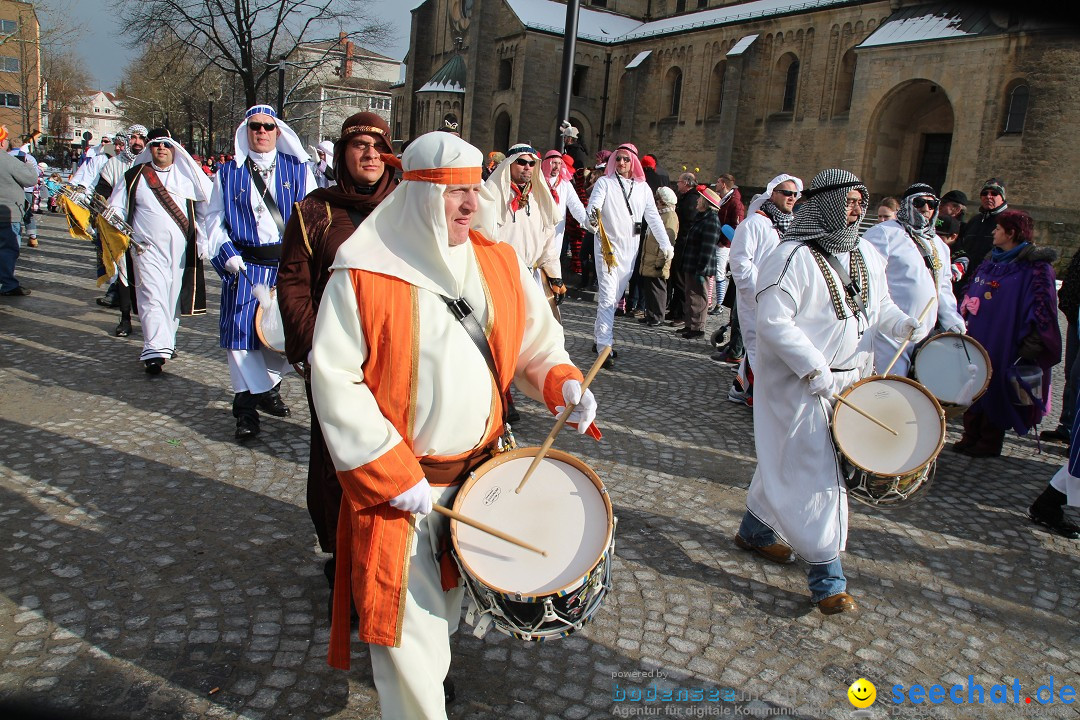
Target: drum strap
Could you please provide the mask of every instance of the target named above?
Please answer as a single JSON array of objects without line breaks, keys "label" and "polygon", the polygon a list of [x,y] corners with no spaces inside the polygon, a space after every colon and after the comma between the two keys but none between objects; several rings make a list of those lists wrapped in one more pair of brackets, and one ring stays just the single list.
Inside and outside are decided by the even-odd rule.
[{"label": "drum strap", "polygon": [[[832,254],[828,252],[816,241],[811,241],[810,245],[829,265],[839,277],[849,302],[866,321],[869,326],[869,320],[863,296],[863,290],[857,281],[852,279],[849,274]],[[857,250],[852,252],[853,256]]]},{"label": "drum strap", "polygon": [[496,388],[500,388],[498,372],[490,345],[484,332],[476,318],[472,307],[464,297],[455,299],[444,296],[440,296],[450,311],[461,324],[484,358],[495,381]]}]

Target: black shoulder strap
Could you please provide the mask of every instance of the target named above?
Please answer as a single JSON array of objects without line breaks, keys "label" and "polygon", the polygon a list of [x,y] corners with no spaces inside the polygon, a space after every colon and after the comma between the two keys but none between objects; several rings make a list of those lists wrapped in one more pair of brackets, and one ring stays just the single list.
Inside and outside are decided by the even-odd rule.
[{"label": "black shoulder strap", "polygon": [[249,173],[255,186],[261,197],[264,205],[265,205],[276,225],[279,238],[284,234],[284,222],[273,193],[268,193],[266,184],[253,160],[248,156],[247,161]]},{"label": "black shoulder strap", "polygon": [[[489,342],[474,314],[474,310],[465,298],[452,299],[446,296],[440,296],[450,311],[461,324],[484,358],[493,377],[496,388],[501,388],[497,369]],[[505,417],[507,410],[504,402],[504,414],[503,421],[505,426],[506,421]]]},{"label": "black shoulder strap", "polygon": [[861,290],[857,281],[852,279],[849,274],[832,254],[827,251],[815,240],[808,242],[826,261],[839,277],[846,293],[858,309],[869,325],[869,318],[864,304],[861,297]]}]

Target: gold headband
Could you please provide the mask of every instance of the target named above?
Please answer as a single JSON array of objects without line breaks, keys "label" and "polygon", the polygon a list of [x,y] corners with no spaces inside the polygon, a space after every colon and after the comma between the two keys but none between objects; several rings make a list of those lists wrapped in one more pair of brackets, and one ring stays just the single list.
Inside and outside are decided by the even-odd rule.
[{"label": "gold headband", "polygon": [[384,137],[385,138],[387,134],[384,130],[376,126],[360,125],[355,125],[345,129],[342,135],[343,137],[360,133],[374,133]]}]

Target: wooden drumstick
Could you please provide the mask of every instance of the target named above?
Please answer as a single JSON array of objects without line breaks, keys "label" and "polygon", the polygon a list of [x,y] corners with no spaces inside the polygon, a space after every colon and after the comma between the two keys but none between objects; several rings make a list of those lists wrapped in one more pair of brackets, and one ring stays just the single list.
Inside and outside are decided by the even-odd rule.
[{"label": "wooden drumstick", "polygon": [[[912,339],[914,332],[913,330],[902,343],[886,369],[881,376],[887,376],[902,354]],[[918,318],[918,323],[922,324],[936,300],[933,296],[928,302],[924,309]]]},{"label": "wooden drumstick", "polygon": [[[552,430],[543,443],[516,489],[514,493],[519,494],[550,448],[555,438],[563,427],[576,406],[576,403],[568,403],[563,412],[558,418]],[[582,398],[611,351],[611,346],[604,346],[582,383],[581,390]]]},{"label": "wooden drumstick", "polygon": [[896,431],[864,410],[853,404],[838,394],[834,394],[834,399],[872,422],[895,436],[899,436]]},{"label": "wooden drumstick", "polygon": [[433,503],[432,510],[438,513],[510,543],[547,557],[548,553],[534,546],[494,528],[462,515],[457,512]]}]

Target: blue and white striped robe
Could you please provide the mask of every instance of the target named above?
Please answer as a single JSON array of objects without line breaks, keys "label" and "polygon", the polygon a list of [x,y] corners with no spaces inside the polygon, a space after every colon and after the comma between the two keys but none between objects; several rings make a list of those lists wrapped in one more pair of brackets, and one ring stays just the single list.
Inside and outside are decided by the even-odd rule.
[{"label": "blue and white striped robe", "polygon": [[[220,169],[214,184],[214,194],[221,198],[211,198],[211,209],[217,206],[216,199],[223,204],[223,225],[227,237],[210,261],[223,280],[220,321],[220,347],[233,350],[254,350],[262,347],[255,331],[254,320],[258,302],[252,292],[253,284],[263,284],[272,287],[276,284],[277,266],[248,263],[246,271],[234,275],[225,270],[225,263],[232,257],[242,255],[241,249],[282,243],[279,235],[270,243],[260,236],[252,199],[256,194],[247,165],[237,167],[234,162],[227,162]],[[278,152],[272,180],[275,200],[286,225],[295,203],[302,199],[310,188],[307,182],[310,172],[307,165],[294,156]]]}]

